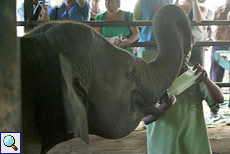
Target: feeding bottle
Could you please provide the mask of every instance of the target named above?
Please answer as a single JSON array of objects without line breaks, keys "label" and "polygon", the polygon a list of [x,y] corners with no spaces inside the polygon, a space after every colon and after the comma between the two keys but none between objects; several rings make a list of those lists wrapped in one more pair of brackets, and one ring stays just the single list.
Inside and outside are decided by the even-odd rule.
[{"label": "feeding bottle", "polygon": [[170,95],[178,95],[188,88],[195,83],[195,81],[202,73],[201,71],[198,75],[194,75],[195,71],[192,70],[192,67],[189,67],[188,70],[181,75],[177,78],[175,80],[172,84],[168,90],[167,94],[168,93]]}]

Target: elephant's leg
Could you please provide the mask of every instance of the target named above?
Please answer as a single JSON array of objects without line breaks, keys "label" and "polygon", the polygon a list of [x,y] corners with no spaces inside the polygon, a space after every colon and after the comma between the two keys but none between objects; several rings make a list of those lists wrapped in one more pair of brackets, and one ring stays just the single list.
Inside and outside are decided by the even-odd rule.
[{"label": "elephant's leg", "polygon": [[41,152],[42,147],[42,143],[40,135],[38,129],[36,125],[34,114],[34,104],[40,100],[37,97],[36,91],[36,87],[34,84],[34,76],[31,72],[27,71],[31,69],[31,63],[28,63],[23,57],[22,59],[22,153],[25,154],[40,154]]}]

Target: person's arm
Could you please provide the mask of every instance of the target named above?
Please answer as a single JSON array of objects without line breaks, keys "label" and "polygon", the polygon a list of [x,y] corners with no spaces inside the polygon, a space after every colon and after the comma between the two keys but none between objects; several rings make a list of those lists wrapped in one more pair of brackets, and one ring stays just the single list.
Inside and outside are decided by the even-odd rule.
[{"label": "person's arm", "polygon": [[[227,15],[227,20],[230,21],[230,10]],[[229,26],[229,34],[230,32],[230,24]],[[229,40],[230,38],[230,33],[229,35]]]},{"label": "person's arm", "polygon": [[[212,30],[211,25],[207,25],[209,26],[204,26],[206,28],[207,27],[207,30],[206,34],[207,32],[206,37],[207,35],[206,41],[214,41],[214,38],[212,38]],[[207,14],[206,19],[207,21],[211,21],[214,20],[214,12],[211,10],[209,8]]]},{"label": "person's arm", "polygon": [[227,20],[230,20],[230,11],[229,11],[227,16]]},{"label": "person's arm", "polygon": [[135,20],[141,20],[142,15],[142,11],[140,1],[138,0],[135,5],[133,13],[134,13],[134,16]]},{"label": "person's arm", "polygon": [[[227,20],[229,20],[230,22],[230,10],[228,13]],[[229,41],[230,39],[230,24],[228,28],[229,36]]]},{"label": "person's arm", "polygon": [[219,6],[215,8],[214,11],[214,20],[218,20],[218,19],[220,16],[220,12],[224,11],[223,10],[223,6]]},{"label": "person's arm", "polygon": [[208,26],[207,29],[207,37],[206,41],[210,42],[214,41],[214,38],[212,36],[212,30],[211,26]]},{"label": "person's arm", "polygon": [[81,8],[85,8],[88,2],[88,0],[76,0]]},{"label": "person's arm", "polygon": [[21,21],[25,21],[24,18],[24,3],[23,3],[19,6],[18,10],[18,14]]},{"label": "person's arm", "polygon": [[205,19],[207,15],[208,10],[206,6],[203,5],[203,3],[199,3],[198,0],[193,0],[193,20],[197,22],[201,22],[201,21],[205,20]]},{"label": "person's arm", "polygon": [[[173,94],[172,96],[170,96],[168,100],[165,101],[167,102],[162,102],[157,108],[165,112],[174,104],[175,104],[176,100],[176,98]],[[144,123],[147,125],[159,119],[161,117],[157,116],[150,115],[146,116],[143,118]]]},{"label": "person's arm", "polygon": [[[120,47],[126,47],[135,42],[139,39],[140,35],[140,32],[138,26],[131,26],[129,27],[130,31],[131,34],[129,38],[123,38],[119,37],[115,38],[115,40],[114,44]],[[134,16],[131,12],[129,16],[129,21],[134,21],[135,19],[134,20]]]},{"label": "person's arm", "polygon": [[174,5],[179,5],[179,0],[176,0],[174,3]]},{"label": "person's arm", "polygon": [[193,70],[196,70],[195,75],[198,75],[199,72],[202,72],[202,74],[197,78],[196,83],[203,82],[205,85],[208,91],[210,96],[214,101],[218,103],[222,103],[224,100],[224,98],[220,88],[208,78],[207,72],[202,68],[200,64],[196,64],[193,68]]},{"label": "person's arm", "polygon": [[[93,27],[97,32],[101,33],[101,27]],[[101,21],[101,18],[98,16],[96,16],[94,20],[95,21]]]},{"label": "person's arm", "polygon": [[[228,38],[230,41],[230,26],[229,24],[228,30],[228,34],[229,38]],[[227,15],[227,20],[230,21],[230,10]],[[230,48],[230,47],[228,48],[229,50]]]},{"label": "person's arm", "polygon": [[41,16],[38,20],[38,21],[42,21],[46,22],[50,21],[50,17],[48,12],[49,8],[50,7],[46,5],[42,5],[42,11]]},{"label": "person's arm", "polygon": [[101,27],[93,27],[97,32],[101,33]]},{"label": "person's arm", "polygon": [[129,45],[135,42],[139,39],[140,35],[140,32],[138,26],[132,26],[130,27],[129,27],[132,34],[128,40],[130,43]]},{"label": "person's arm", "polygon": [[140,32],[137,26],[133,26],[129,27],[132,34],[129,38],[125,38],[123,39],[119,38],[119,37],[115,39],[115,43],[113,43],[117,46],[122,47],[130,46],[129,45],[135,42],[139,39],[140,35]]}]

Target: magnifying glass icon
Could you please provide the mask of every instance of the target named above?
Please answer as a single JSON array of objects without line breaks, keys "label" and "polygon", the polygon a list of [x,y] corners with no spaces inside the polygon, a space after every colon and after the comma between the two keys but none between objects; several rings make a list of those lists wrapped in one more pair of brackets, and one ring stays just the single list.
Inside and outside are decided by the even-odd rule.
[{"label": "magnifying glass icon", "polygon": [[15,144],[15,140],[13,136],[9,135],[8,135],[4,137],[3,141],[4,145],[8,147],[12,147],[16,152],[18,149],[14,144]]}]

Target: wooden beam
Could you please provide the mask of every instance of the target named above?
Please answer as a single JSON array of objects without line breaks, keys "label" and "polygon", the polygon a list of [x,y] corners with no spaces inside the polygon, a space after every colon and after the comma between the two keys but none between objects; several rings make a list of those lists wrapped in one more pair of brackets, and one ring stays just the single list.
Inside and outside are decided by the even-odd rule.
[{"label": "wooden beam", "polygon": [[10,0],[1,0],[0,3],[0,61],[0,132],[21,132],[21,108],[20,89],[21,91],[20,84],[20,57],[17,45],[18,44],[16,34],[16,8],[16,1]]}]

